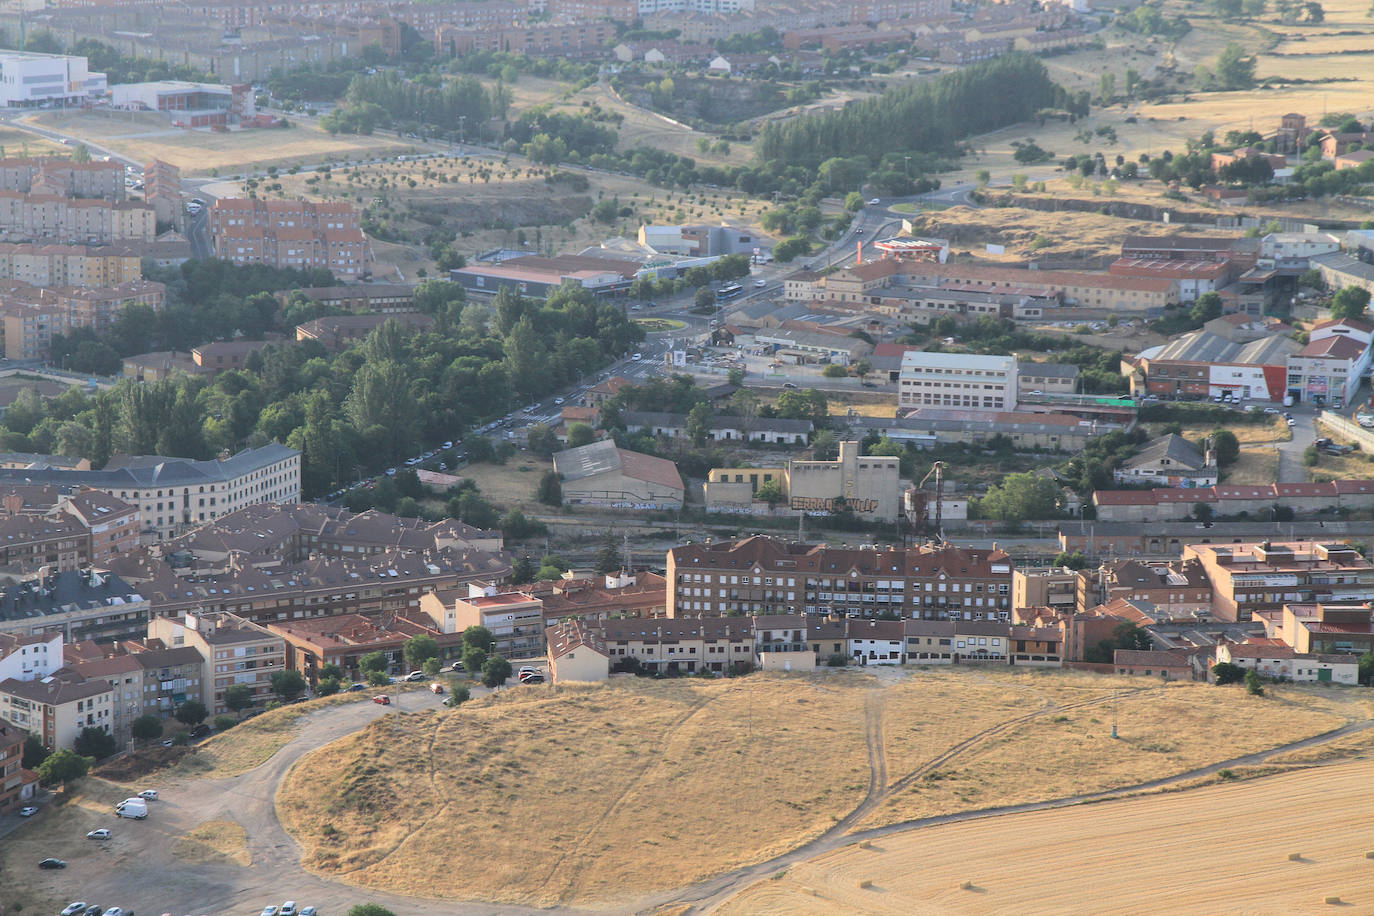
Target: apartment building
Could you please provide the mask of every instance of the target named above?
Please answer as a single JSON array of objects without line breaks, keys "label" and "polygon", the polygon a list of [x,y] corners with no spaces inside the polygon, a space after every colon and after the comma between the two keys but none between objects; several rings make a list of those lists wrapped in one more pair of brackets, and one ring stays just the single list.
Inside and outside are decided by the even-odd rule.
[{"label": "apartment building", "polygon": [[749,620],[740,618],[701,618],[697,619],[607,620],[595,630],[604,647],[612,669],[636,660],[640,667],[652,672],[694,674],[703,671],[725,673],[740,665],[753,665],[755,649],[753,631]]},{"label": "apartment building", "polygon": [[546,632],[551,679],[555,683],[605,681],[609,676],[610,654],[599,632],[578,619],[572,619],[549,627]]},{"label": "apartment building", "polygon": [[435,32],[435,51],[438,56],[453,56],[478,51],[506,51],[536,56],[597,57],[604,53],[607,43],[617,37],[616,25],[608,20],[571,23],[539,23],[498,27],[482,27],[447,25],[441,26]]},{"label": "apartment building", "polygon": [[147,624],[147,637],[168,649],[193,648],[202,658],[200,680],[204,702],[212,716],[231,712],[225,704],[225,692],[230,686],[247,685],[253,692],[255,706],[263,706],[272,697],[271,674],[285,669],[285,642],[281,636],[236,615],[227,613],[192,613],[181,617],[153,617]]},{"label": "apartment building", "polygon": [[72,749],[76,739],[84,728],[93,727],[111,734],[113,729],[113,693],[108,683],[101,681],[71,682],[51,678],[40,681],[0,680],[0,718],[38,737],[49,750]]},{"label": "apartment building", "polygon": [[[1374,600],[1374,566],[1349,544],[1308,541],[1278,542],[1265,541],[1260,543],[1212,544],[1188,544],[1183,549],[1183,560],[1196,559],[1200,564],[1212,588],[1212,614],[1216,619],[1226,621],[1250,621],[1260,612],[1281,610],[1285,605],[1337,606],[1344,603]],[[1300,651],[1313,651],[1294,642],[1288,643]],[[1318,647],[1318,653],[1331,650]]]},{"label": "apartment building", "polygon": [[462,654],[462,631],[446,633],[435,627],[424,612],[408,611],[396,615],[381,618],[352,614],[267,624],[267,629],[285,639],[287,667],[300,673],[312,684],[318,683],[320,669],[326,665],[337,665],[349,679],[362,679],[360,664],[361,657],[379,651],[386,656],[388,674],[406,675],[404,647],[407,640],[421,635],[433,638],[440,649],[439,659],[446,664]]},{"label": "apartment building", "polygon": [[544,637],[546,626],[542,599],[518,592],[500,593],[493,587],[471,582],[464,588],[435,590],[420,597],[420,610],[430,618],[444,634],[461,634],[468,626],[481,626],[490,630],[494,638],[492,653],[509,658],[527,658],[542,654],[545,648]]},{"label": "apartment building", "polygon": [[899,380],[899,408],[941,407],[977,411],[1014,411],[1016,406],[1018,393],[1018,360],[1013,356],[989,356],[961,353],[928,352],[911,350],[903,354]]},{"label": "apartment building", "polygon": [[209,207],[208,222],[217,257],[237,263],[259,263],[299,269],[324,268],[342,278],[359,279],[370,276],[373,259],[371,245],[361,230],[360,215],[351,204],[338,202],[270,201],[251,199],[220,198]]},{"label": "apartment building", "polygon": [[774,613],[791,609],[811,614],[867,618],[890,612],[904,618],[1010,620],[1012,567],[1006,553],[996,550],[924,545],[907,548],[835,548],[785,542],[765,537],[751,537],[740,541],[678,546],[667,553],[668,614],[671,618],[720,616],[738,613]]},{"label": "apartment building", "polygon": [[1077,611],[1082,612],[1120,599],[1135,603],[1148,602],[1160,619],[1198,617],[1207,617],[1211,612],[1213,591],[1212,582],[1200,561],[1194,557],[1160,563],[1147,563],[1133,559],[1104,563],[1099,569],[1078,571],[1075,593]]},{"label": "apartment building", "polygon": [[98,490],[84,489],[63,497],[56,507],[57,512],[77,520],[86,530],[90,542],[89,551],[90,563],[101,567],[113,557],[129,552],[139,546],[140,514],[136,506]]},{"label": "apartment building", "polygon": [[415,313],[414,301],[415,287],[402,284],[371,283],[358,285],[308,288],[284,291],[276,295],[284,307],[293,299],[299,298],[314,302],[331,309],[355,313]]},{"label": "apartment building", "polygon": [[162,719],[171,718],[182,704],[189,701],[204,702],[203,676],[205,660],[197,648],[190,646],[171,648],[137,648],[133,651],[123,651],[123,644],[115,644],[120,650],[99,658],[82,658],[69,665],[64,676],[82,681],[102,681],[109,685],[112,697],[112,733],[121,744],[129,740],[131,723],[141,716],[152,715]]},{"label": "apartment building", "polygon": [[1357,657],[1374,650],[1374,613],[1366,600],[1358,603],[1289,603],[1278,610],[1256,611],[1255,618],[1263,623],[1266,637],[1280,640],[1299,654],[1339,654]]},{"label": "apartment building", "polygon": [[0,159],[0,191],[48,193],[71,198],[97,198],[113,201],[122,201],[126,198],[125,171],[123,163],[116,161],[103,161],[77,162],[70,158],[46,157],[20,158],[11,157]]},{"label": "apartment building", "polygon": [[151,205],[123,200],[72,198],[59,195],[0,190],[0,241],[29,241],[52,240],[70,244],[105,245],[123,241],[152,242],[156,236],[156,213]]},{"label": "apartment building", "polygon": [[108,329],[128,307],[144,306],[158,313],[165,306],[166,286],[160,282],[140,279],[112,286],[91,288],[63,287],[43,291],[44,297],[50,297],[61,307],[65,308],[67,324],[72,328],[89,327],[99,332]]},{"label": "apartment building", "polygon": [[21,636],[60,632],[69,643],[85,640],[106,640],[142,635],[150,613],[150,604],[137,590],[118,576],[101,572],[77,570],[36,575],[0,586],[0,632]]},{"label": "apartment building", "polygon": [[38,287],[110,287],[142,280],[141,255],[137,252],[114,246],[95,247],[80,245],[41,244],[0,242],[0,280],[16,280]]},{"label": "apartment building", "polygon": [[1077,606],[1077,593],[1079,585],[1079,572],[1065,567],[1019,567],[1014,570],[1012,580],[1012,608],[1016,610],[1047,607],[1056,613],[1074,611]]},{"label": "apartment building", "polygon": [[25,482],[68,488],[83,487],[100,491],[138,507],[145,539],[162,540],[248,505],[276,502],[287,503],[300,500],[300,452],[275,443],[255,449],[248,449],[228,458],[204,461],[156,456],[114,456],[102,471],[80,471],[60,469],[0,469],[0,483]]},{"label": "apartment building", "polygon": [[33,634],[0,633],[0,680],[40,680],[49,676],[64,665],[63,640],[61,630]]},{"label": "apartment building", "polygon": [[0,817],[18,810],[25,797],[25,782],[22,762],[24,745],[27,738],[27,731],[3,719],[0,719]]},{"label": "apartment building", "polygon": [[329,351],[338,353],[364,341],[373,331],[390,321],[395,321],[398,327],[409,333],[417,333],[431,329],[435,323],[432,316],[417,312],[380,312],[376,313],[326,316],[295,326],[296,341],[317,341]]}]

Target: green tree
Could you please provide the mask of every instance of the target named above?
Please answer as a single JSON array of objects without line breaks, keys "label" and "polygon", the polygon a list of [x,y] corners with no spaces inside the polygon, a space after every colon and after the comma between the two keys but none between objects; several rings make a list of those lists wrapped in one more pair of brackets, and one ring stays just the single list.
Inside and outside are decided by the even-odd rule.
[{"label": "green tree", "polygon": [[715,293],[707,286],[702,286],[697,289],[694,295],[694,306],[698,309],[706,310],[712,307],[716,301]]},{"label": "green tree", "polygon": [[371,671],[366,675],[366,680],[369,685],[375,687],[382,687],[391,684],[391,678],[386,671]]},{"label": "green tree", "polygon": [[1079,550],[1071,554],[1065,551],[1061,551],[1054,559],[1053,564],[1056,567],[1063,567],[1075,570],[1081,570],[1086,569],[1092,564]]},{"label": "green tree", "polygon": [[1227,429],[1216,428],[1211,435],[1212,445],[1216,452],[1218,465],[1224,467],[1234,463],[1238,459],[1240,452],[1239,441],[1235,434]]},{"label": "green tree", "polygon": [[1256,56],[1247,56],[1244,47],[1238,43],[1230,42],[1223,50],[1219,56],[1215,66],[1215,76],[1219,88],[1226,90],[1239,90],[1248,89],[1254,86],[1257,61]]},{"label": "green tree", "polygon": [[365,674],[370,674],[374,672],[381,672],[385,673],[389,667],[389,662],[386,654],[381,651],[374,651],[365,654],[360,658],[358,663],[360,671]]},{"label": "green tree", "polygon": [[1116,91],[1116,78],[1114,73],[1108,71],[1101,74],[1099,80],[1099,100],[1103,105],[1110,104],[1115,97]]},{"label": "green tree", "polygon": [[828,667],[846,667],[849,662],[849,658],[844,652],[835,652],[829,654],[826,658],[826,663]]},{"label": "green tree", "polygon": [[474,676],[479,676],[487,659],[487,652],[478,645],[465,645],[462,650],[461,659],[464,670]]},{"label": "green tree", "polygon": [[330,678],[341,681],[345,678],[343,670],[339,665],[332,663],[326,663],[318,669],[317,674],[319,678]]},{"label": "green tree", "polygon": [[293,701],[302,696],[307,688],[306,680],[299,672],[289,669],[272,672],[270,679],[272,689],[282,701],[287,702]]},{"label": "green tree", "polygon": [[88,146],[83,143],[78,143],[73,149],[72,156],[72,160],[77,163],[87,163],[91,162],[91,154]]},{"label": "green tree", "polygon": [[1000,484],[990,488],[985,497],[978,501],[979,512],[983,517],[1012,522],[1059,517],[1059,486],[1052,480],[1028,472],[1007,475]]},{"label": "green tree", "polygon": [[608,531],[603,538],[595,557],[594,571],[599,575],[606,575],[618,571],[623,564],[619,546],[614,533]]},{"label": "green tree", "polygon": [[1248,694],[1254,696],[1260,696],[1264,694],[1264,689],[1261,685],[1260,677],[1255,669],[1248,669],[1244,677],[1244,683]]},{"label": "green tree", "polygon": [[145,714],[134,719],[130,726],[130,734],[137,741],[150,741],[161,737],[163,730],[163,723],[157,715]]},{"label": "green tree", "polygon": [[1372,294],[1367,290],[1359,287],[1347,286],[1336,292],[1332,300],[1331,315],[1333,319],[1364,319]]},{"label": "green tree", "polygon": [[567,444],[570,449],[590,444],[595,440],[595,431],[587,423],[572,423],[568,430]]},{"label": "green tree", "polygon": [[214,728],[216,732],[223,732],[228,730],[238,724],[238,720],[232,716],[224,715],[217,715],[213,721]]},{"label": "green tree", "polygon": [[856,213],[864,208],[865,201],[862,195],[857,191],[851,191],[845,197],[844,204],[846,210],[852,213]]},{"label": "green tree", "polygon": [[553,431],[547,424],[537,423],[530,427],[527,434],[527,448],[535,454],[547,457],[559,448],[559,443]]},{"label": "green tree", "polygon": [[324,677],[319,680],[316,690],[317,695],[321,697],[331,696],[340,692],[341,688],[341,684],[340,679],[332,677]]},{"label": "green tree", "polygon": [[175,718],[184,724],[190,726],[195,726],[203,722],[208,717],[208,710],[204,703],[196,700],[189,700],[180,704],[175,713]]},{"label": "green tree", "polygon": [[835,433],[830,430],[826,429],[816,433],[812,440],[812,449],[813,457],[817,460],[833,460],[838,454],[839,443]]},{"label": "green tree", "polygon": [[426,659],[422,664],[421,669],[427,677],[435,677],[440,673],[442,666],[440,659],[436,657],[432,657]]},{"label": "green tree", "polygon": [[687,416],[686,427],[687,436],[694,445],[699,447],[703,445],[709,437],[713,412],[709,402],[703,401],[692,407]]},{"label": "green tree", "polygon": [[1208,292],[1199,297],[1189,315],[1196,323],[1201,324],[1221,316],[1223,309],[1223,303],[1220,296],[1214,292]]},{"label": "green tree", "polygon": [[44,745],[39,737],[29,733],[24,740],[21,766],[25,769],[36,770],[39,766],[52,752]]},{"label": "green tree", "polygon": [[975,181],[978,189],[983,190],[988,186],[991,177],[989,169],[979,169],[975,174]]},{"label": "green tree", "polygon": [[1358,679],[1361,684],[1370,685],[1374,678],[1374,650],[1363,654],[1359,657]]},{"label": "green tree", "polygon": [[536,567],[532,559],[528,554],[524,554],[514,562],[511,575],[511,584],[520,585],[534,581]]},{"label": "green tree", "polygon": [[377,904],[368,903],[353,906],[348,912],[347,916],[395,916],[395,914],[390,910]]},{"label": "green tree", "polygon": [[465,685],[455,684],[450,691],[450,697],[444,704],[448,706],[458,706],[468,701],[471,695],[469,688]]},{"label": "green tree", "polygon": [[727,380],[730,385],[738,388],[743,386],[745,379],[746,373],[743,368],[736,367],[730,369],[727,374]]},{"label": "green tree", "polygon": [[423,669],[424,663],[431,658],[437,659],[439,655],[439,648],[435,639],[427,634],[418,634],[408,639],[403,645],[403,654],[407,667],[412,670]]},{"label": "green tree", "polygon": [[465,628],[462,637],[462,643],[463,647],[475,646],[485,652],[490,652],[495,643],[495,636],[488,628],[478,625],[473,625]]},{"label": "green tree", "polygon": [[498,655],[487,658],[481,668],[482,685],[493,689],[506,683],[512,672],[512,668],[509,661]]},{"label": "green tree", "polygon": [[1246,669],[1232,663],[1220,662],[1212,666],[1212,672],[1214,676],[1214,682],[1218,687],[1240,682],[1245,679]]},{"label": "green tree", "polygon": [[541,477],[536,496],[537,500],[542,504],[556,507],[562,505],[561,481],[557,472],[549,469]]},{"label": "green tree", "polygon": [[772,509],[785,498],[781,487],[777,481],[769,480],[760,485],[754,494],[754,498],[759,501],[766,502]]},{"label": "green tree", "polygon": [[68,783],[84,777],[94,764],[94,758],[71,750],[63,749],[50,755],[39,764],[37,771],[42,782],[47,785],[60,784],[64,786]]},{"label": "green tree", "polygon": [[225,706],[231,711],[240,714],[254,705],[255,698],[253,688],[245,684],[235,684],[226,689],[224,697]]},{"label": "green tree", "polygon": [[829,378],[840,378],[847,377],[848,373],[845,367],[837,364],[827,364],[822,371],[823,376]]},{"label": "green tree", "polygon": [[118,745],[114,737],[100,727],[88,726],[83,728],[73,743],[74,751],[83,757],[90,757],[99,760],[114,754],[118,749]]}]

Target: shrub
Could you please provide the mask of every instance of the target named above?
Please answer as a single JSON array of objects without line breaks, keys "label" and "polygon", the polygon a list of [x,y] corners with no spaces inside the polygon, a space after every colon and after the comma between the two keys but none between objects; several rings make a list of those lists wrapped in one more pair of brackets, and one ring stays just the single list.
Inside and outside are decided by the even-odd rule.
[{"label": "shrub", "polygon": [[221,732],[228,730],[238,723],[236,718],[228,715],[217,715],[214,720],[214,727],[216,731]]},{"label": "shrub", "polygon": [[849,660],[848,656],[841,652],[835,652],[827,656],[826,663],[828,667],[844,667],[848,665]]}]

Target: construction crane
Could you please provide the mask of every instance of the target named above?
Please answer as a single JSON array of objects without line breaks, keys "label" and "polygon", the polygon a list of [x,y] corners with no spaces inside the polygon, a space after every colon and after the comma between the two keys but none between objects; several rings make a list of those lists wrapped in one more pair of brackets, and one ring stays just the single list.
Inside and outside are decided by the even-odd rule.
[{"label": "construction crane", "polygon": [[[935,542],[943,544],[945,540],[942,527],[942,506],[944,462],[936,460],[932,465],[931,469],[922,479],[918,485],[918,490],[924,490],[925,485],[933,475],[935,484],[934,498],[935,510],[935,517],[933,530]],[[929,520],[929,512],[927,508],[926,519]]]}]

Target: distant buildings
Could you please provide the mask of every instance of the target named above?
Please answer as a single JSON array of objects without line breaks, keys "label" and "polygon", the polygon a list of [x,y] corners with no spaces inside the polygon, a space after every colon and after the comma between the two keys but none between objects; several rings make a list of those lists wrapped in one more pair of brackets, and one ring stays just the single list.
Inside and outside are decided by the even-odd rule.
[{"label": "distant buildings", "polygon": [[299,269],[324,268],[341,278],[362,279],[370,277],[373,260],[371,244],[360,228],[360,218],[355,208],[347,203],[220,198],[210,206],[209,227],[217,257],[240,264],[255,263]]},{"label": "distant buildings", "polygon": [[1209,449],[1206,454],[1183,437],[1175,434],[1167,434],[1143,445],[1135,455],[1119,464],[1113,473],[1117,482],[1135,484],[1147,483],[1159,486],[1176,487],[1209,487],[1217,484],[1218,476],[1214,450]]},{"label": "distant buildings", "polygon": [[115,108],[160,112],[167,116],[176,127],[201,128],[237,124],[255,117],[255,96],[251,84],[241,83],[231,85],[164,80],[151,82],[117,84],[111,89],[112,103]]},{"label": "distant buildings", "polygon": [[717,257],[735,254],[755,255],[765,248],[771,251],[774,241],[749,230],[722,223],[718,225],[641,225],[638,231],[638,243],[662,253],[692,257]]},{"label": "distant buildings", "polygon": [[[1184,546],[1183,559],[1197,558],[1212,585],[1212,613],[1218,620],[1249,621],[1261,613],[1278,611],[1287,605],[1314,605],[1333,608],[1333,621],[1350,615],[1335,613],[1334,606],[1374,599],[1374,566],[1351,546],[1339,543],[1265,541],[1261,543],[1215,544],[1196,544]],[[1337,646],[1317,643],[1315,649],[1296,636],[1296,622],[1288,628],[1298,641],[1288,643],[1298,651],[1332,652]],[[1370,609],[1361,605],[1354,616],[1363,615],[1365,644],[1374,639],[1369,626]],[[1348,636],[1335,640],[1348,642]],[[1319,622],[1323,611],[1316,614]]]},{"label": "distant buildings", "polygon": [[100,334],[114,324],[126,308],[139,304],[160,312],[165,304],[165,285],[154,281],[135,280],[113,286],[41,288],[26,282],[11,281],[0,295],[0,350],[8,360],[43,360],[48,357],[52,335],[68,333],[75,328],[91,328]]},{"label": "distant buildings", "polygon": [[300,452],[276,443],[254,449],[248,449],[222,460],[201,461],[155,456],[114,456],[103,470],[31,469],[0,469],[0,485],[19,482],[60,487],[85,487],[106,493],[139,508],[145,538],[161,540],[249,505],[277,502],[298,502],[300,498]]},{"label": "distant buildings", "polygon": [[929,352],[912,350],[903,354],[900,374],[898,407],[945,407],[976,411],[1010,411],[1016,408],[1018,391],[1018,362],[1015,356],[987,356],[964,353]]},{"label": "distant buildings", "polygon": [[0,105],[7,107],[36,107],[43,103],[53,102],[76,104],[88,102],[105,95],[107,90],[107,74],[89,71],[87,57],[8,50],[0,53]]},{"label": "distant buildings", "polygon": [[394,321],[405,331],[413,333],[433,328],[434,319],[428,315],[416,312],[380,312],[378,313],[329,316],[312,320],[296,327],[295,332],[297,341],[316,341],[332,352],[340,352],[366,339],[370,333],[389,321]]},{"label": "distant buildings", "polygon": [[783,466],[736,468],[713,468],[704,487],[707,511],[766,513],[772,506],[758,496],[760,488],[771,485],[776,491],[776,503],[787,510],[822,515],[849,511],[859,518],[887,522],[896,520],[902,512],[902,488],[900,478],[900,460],[894,457],[861,456],[859,441],[843,441],[836,460],[790,460]]},{"label": "distant buildings", "polygon": [[579,255],[561,255],[554,257],[528,255],[495,262],[481,261],[450,271],[450,280],[460,284],[471,294],[495,295],[506,286],[523,296],[542,299],[566,283],[602,295],[627,292],[641,268],[639,262]]},{"label": "distant buildings", "polygon": [[151,382],[163,380],[175,374],[214,376],[225,371],[243,369],[249,356],[269,345],[272,341],[236,340],[214,342],[202,345],[188,352],[162,351],[132,355],[121,360],[123,375],[134,380]]}]

